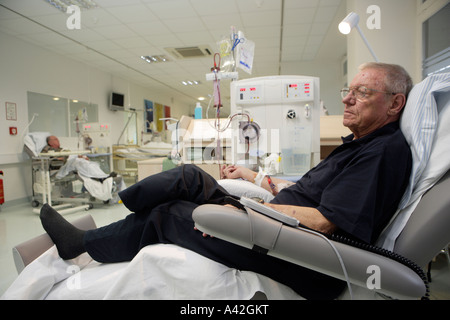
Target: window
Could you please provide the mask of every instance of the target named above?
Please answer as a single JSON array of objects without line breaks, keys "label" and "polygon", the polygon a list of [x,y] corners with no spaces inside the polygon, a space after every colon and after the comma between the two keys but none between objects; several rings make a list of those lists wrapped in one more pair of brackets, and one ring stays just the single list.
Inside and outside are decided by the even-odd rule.
[{"label": "window", "polygon": [[424,78],[431,74],[445,72],[450,72],[450,19],[448,18],[450,15],[450,4],[448,4],[423,23],[423,36],[424,50],[423,73]]},{"label": "window", "polygon": [[78,137],[78,132],[82,130],[81,125],[85,122],[98,122],[98,105],[79,101],[32,92],[27,92],[28,104],[28,111],[29,121],[32,121],[34,114],[38,115],[29,126],[29,132],[49,132],[56,136],[65,137]]}]

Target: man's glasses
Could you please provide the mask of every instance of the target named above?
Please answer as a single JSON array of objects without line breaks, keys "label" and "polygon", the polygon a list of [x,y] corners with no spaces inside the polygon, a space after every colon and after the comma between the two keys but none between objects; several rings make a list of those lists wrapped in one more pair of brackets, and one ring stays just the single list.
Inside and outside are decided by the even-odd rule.
[{"label": "man's glasses", "polygon": [[396,93],[380,91],[374,89],[370,89],[364,86],[357,86],[359,87],[356,87],[344,88],[340,90],[342,98],[344,98],[351,92],[354,97],[356,97],[356,99],[360,100],[364,99],[369,91],[375,92],[388,94],[391,95],[395,95]]}]

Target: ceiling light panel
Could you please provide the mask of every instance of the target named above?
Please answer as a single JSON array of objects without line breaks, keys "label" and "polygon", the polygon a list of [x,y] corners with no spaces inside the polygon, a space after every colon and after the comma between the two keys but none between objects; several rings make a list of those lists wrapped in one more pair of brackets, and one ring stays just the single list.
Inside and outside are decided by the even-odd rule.
[{"label": "ceiling light panel", "polygon": [[183,85],[187,86],[191,86],[200,85],[201,83],[200,81],[196,80],[185,80],[181,82]]},{"label": "ceiling light panel", "polygon": [[77,6],[81,9],[87,10],[91,9],[99,7],[98,6],[94,1],[90,0],[43,0],[53,6],[59,10],[65,13],[67,12],[67,8],[72,5],[76,5]]},{"label": "ceiling light panel", "polygon": [[171,61],[166,57],[168,56],[162,55],[154,55],[150,56],[141,56],[140,58],[148,63],[158,63]]}]

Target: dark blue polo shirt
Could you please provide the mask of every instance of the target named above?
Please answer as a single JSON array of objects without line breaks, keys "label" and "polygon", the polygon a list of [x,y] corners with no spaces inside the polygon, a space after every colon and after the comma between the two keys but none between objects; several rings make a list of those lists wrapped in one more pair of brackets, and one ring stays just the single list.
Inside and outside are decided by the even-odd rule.
[{"label": "dark blue polo shirt", "polygon": [[397,209],[400,200],[408,184],[412,165],[412,157],[410,149],[399,127],[399,122],[394,122],[387,125],[364,137],[354,140],[353,134],[343,138],[343,144],[334,150],[328,157],[307,173],[294,185],[281,191],[271,203],[287,204],[317,208],[324,216],[339,228],[338,233],[348,234],[367,243],[373,243],[377,238]]}]

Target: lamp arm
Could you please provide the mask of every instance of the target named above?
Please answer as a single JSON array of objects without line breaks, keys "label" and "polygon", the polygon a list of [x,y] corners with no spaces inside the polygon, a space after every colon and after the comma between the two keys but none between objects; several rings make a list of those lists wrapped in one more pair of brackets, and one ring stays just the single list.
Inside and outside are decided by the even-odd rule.
[{"label": "lamp arm", "polygon": [[379,62],[379,60],[376,55],[366,38],[363,33],[358,24],[357,23],[355,27],[356,27],[361,37],[374,58],[376,62]]}]

